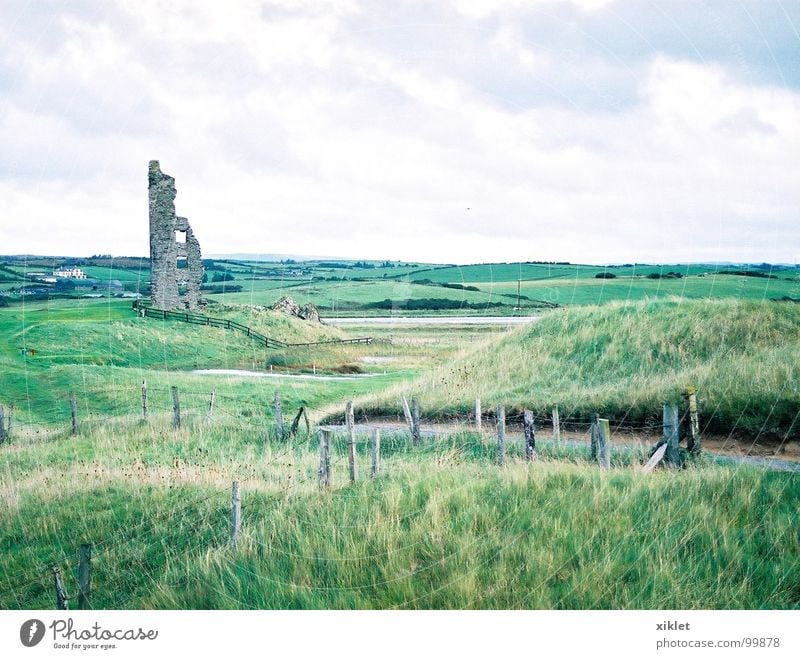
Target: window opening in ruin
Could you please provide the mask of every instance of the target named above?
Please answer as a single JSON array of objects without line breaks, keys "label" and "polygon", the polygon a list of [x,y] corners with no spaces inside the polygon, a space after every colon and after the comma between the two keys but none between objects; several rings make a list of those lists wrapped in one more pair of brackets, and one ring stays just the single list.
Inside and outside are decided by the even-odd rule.
[{"label": "window opening in ruin", "polygon": [[186,243],[186,231],[176,230],[175,233],[175,239],[176,243]]}]

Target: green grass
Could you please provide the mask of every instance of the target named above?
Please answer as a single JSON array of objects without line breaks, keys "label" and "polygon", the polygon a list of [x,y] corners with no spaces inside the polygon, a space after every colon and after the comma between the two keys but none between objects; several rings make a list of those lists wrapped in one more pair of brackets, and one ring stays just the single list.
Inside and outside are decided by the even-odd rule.
[{"label": "green grass", "polygon": [[[595,411],[618,421],[630,423],[658,422],[663,402],[680,403],[680,394],[688,384],[698,387],[701,410],[701,429],[727,433],[742,433],[752,437],[800,438],[800,306],[784,303],[725,300],[675,300],[623,303],[553,311],[532,325],[519,328],[499,342],[483,345],[415,381],[413,391],[420,397],[426,415],[435,417],[470,413],[477,397],[489,408],[500,403],[509,407],[509,414],[524,406],[544,413],[558,405],[562,411],[584,419]],[[395,408],[400,389],[363,400],[363,404],[374,413]]]},{"label": "green grass", "polygon": [[[410,449],[404,438],[385,438],[383,476],[348,486],[343,439],[334,443],[334,486],[330,491],[318,492],[316,441],[302,437],[289,446],[267,438],[261,424],[220,420],[209,427],[198,421],[176,433],[159,417],[145,427],[134,420],[109,423],[70,439],[6,446],[1,451],[0,545],[4,558],[0,579],[0,608],[52,608],[50,565],[59,565],[74,598],[77,549],[82,542],[93,542],[93,608],[643,608],[797,608],[800,604],[800,531],[795,521],[800,482],[795,475],[701,465],[680,473],[661,472],[645,476],[628,466],[641,458],[615,454],[612,471],[603,472],[585,461],[585,451],[562,452],[545,442],[539,461],[528,466],[514,446],[505,469],[496,468],[490,441],[469,433]],[[243,528],[237,553],[228,550],[229,488],[233,479],[241,480]],[[357,455],[362,475],[369,464],[364,444]]]},{"label": "green grass", "polygon": [[[676,401],[685,384],[698,386],[702,428],[795,439],[800,398],[800,306],[759,300],[689,300],[682,297],[548,311],[535,325],[518,328],[369,328],[374,344],[266,352],[238,332],[139,318],[121,301],[53,301],[0,308],[0,405],[15,404],[12,440],[0,448],[0,609],[53,607],[51,565],[60,566],[74,598],[77,553],[81,542],[94,544],[94,608],[460,608],[790,609],[800,607],[800,529],[796,522],[798,475],[721,466],[703,459],[678,472],[638,473],[645,449],[615,446],[609,473],[588,463],[588,447],[538,442],[540,461],[525,464],[518,438],[511,438],[507,466],[498,469],[491,436],[460,433],[410,447],[405,436],[383,432],[383,475],[349,486],[344,438],[334,439],[334,487],[323,493],[317,487],[318,439],[304,431],[289,445],[275,439],[272,396],[280,390],[287,424],[302,404],[316,417],[338,413],[347,399],[356,399],[359,421],[377,412],[397,413],[398,394],[418,394],[426,417],[468,413],[478,395],[486,408],[497,403],[544,412],[559,404],[563,417],[595,411],[627,423],[657,420],[663,400]],[[259,310],[215,307],[211,312],[235,318],[284,341],[361,334],[361,329],[318,328]],[[356,366],[372,377],[320,381],[195,375],[192,368],[268,368],[301,371]],[[242,481],[244,523],[238,552],[227,548],[230,486],[232,480]],[[69,436],[67,393],[78,394],[79,435]],[[179,386],[182,429],[171,429],[171,386]],[[368,282],[379,299],[386,287],[436,288],[399,282]],[[141,380],[148,383],[150,418],[141,420]],[[357,456],[362,477],[370,469],[367,446],[361,440]],[[211,389],[217,393],[212,423],[204,422]],[[37,357],[22,359],[17,349],[22,344],[38,349]],[[586,290],[620,280],[597,280],[585,277]],[[642,282],[650,285],[687,285],[687,279]]]},{"label": "green grass", "polygon": [[[169,407],[169,386],[179,386],[187,410],[203,407],[212,388],[218,392],[223,411],[226,396],[264,407],[278,388],[289,401],[305,401],[311,408],[379,389],[418,372],[423,350],[417,350],[418,357],[385,364],[370,364],[360,360],[365,354],[397,358],[397,347],[385,342],[367,346],[333,346],[268,350],[240,332],[137,317],[130,309],[130,302],[106,301],[57,301],[0,308],[0,405],[14,408],[13,417],[22,429],[25,424],[41,424],[45,427],[63,427],[69,417],[68,392],[77,394],[81,416],[127,414],[138,410],[141,381],[146,379],[151,391],[151,405]],[[300,342],[347,336],[335,328],[315,326],[274,312],[239,310],[228,314],[277,339]],[[327,381],[194,375],[192,369],[244,369],[267,370],[271,364],[275,370],[334,372],[354,363],[373,378]],[[20,356],[20,346],[36,349],[36,356]]]}]

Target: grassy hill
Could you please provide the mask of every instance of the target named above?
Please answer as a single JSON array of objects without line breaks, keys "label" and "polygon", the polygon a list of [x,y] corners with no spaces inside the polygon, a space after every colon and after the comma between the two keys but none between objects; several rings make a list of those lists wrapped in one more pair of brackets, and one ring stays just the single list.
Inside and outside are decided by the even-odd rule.
[{"label": "grassy hill", "polygon": [[[556,404],[566,413],[586,418],[594,410],[613,419],[631,422],[657,419],[663,402],[679,402],[681,392],[689,384],[698,388],[701,411],[701,430],[796,438],[800,436],[800,305],[760,301],[669,299],[557,310],[544,315],[539,322],[516,330],[501,341],[466,350],[457,360],[422,377],[413,387],[428,415],[441,416],[472,411],[477,396],[487,405],[505,404],[515,410],[525,406],[545,413]],[[363,402],[373,412],[396,408],[400,388]]]}]

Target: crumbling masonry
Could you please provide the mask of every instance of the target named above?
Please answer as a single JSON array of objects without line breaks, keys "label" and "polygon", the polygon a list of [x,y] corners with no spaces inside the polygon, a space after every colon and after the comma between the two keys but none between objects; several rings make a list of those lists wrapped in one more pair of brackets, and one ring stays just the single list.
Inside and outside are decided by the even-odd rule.
[{"label": "crumbling masonry", "polygon": [[176,196],[175,179],[161,172],[159,162],[153,159],[149,164],[149,197],[151,300],[156,308],[167,310],[182,309],[197,309],[200,303],[200,287],[203,276],[203,267],[199,243],[185,217],[176,217],[174,201]]}]

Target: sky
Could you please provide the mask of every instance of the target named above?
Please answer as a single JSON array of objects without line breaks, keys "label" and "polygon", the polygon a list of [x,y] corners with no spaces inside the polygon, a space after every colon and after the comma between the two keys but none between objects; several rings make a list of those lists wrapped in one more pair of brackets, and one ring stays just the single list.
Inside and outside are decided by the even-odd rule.
[{"label": "sky", "polygon": [[147,168],[151,158],[177,180],[177,214],[188,217],[205,254],[262,253],[454,263],[522,261],[564,261],[594,263],[723,261],[800,263],[800,2],[786,0],[234,0],[230,2],[186,0],[4,0],[0,5],[0,254],[93,255],[148,255]]}]

